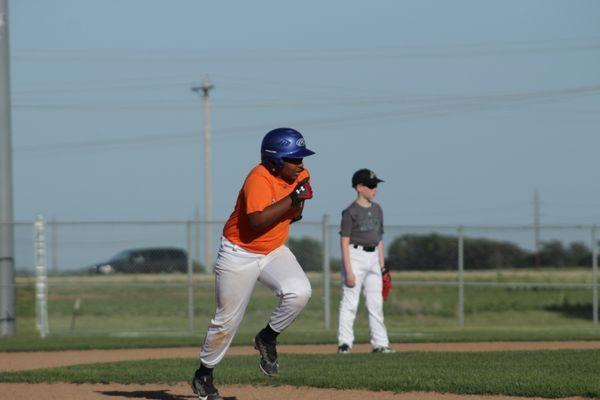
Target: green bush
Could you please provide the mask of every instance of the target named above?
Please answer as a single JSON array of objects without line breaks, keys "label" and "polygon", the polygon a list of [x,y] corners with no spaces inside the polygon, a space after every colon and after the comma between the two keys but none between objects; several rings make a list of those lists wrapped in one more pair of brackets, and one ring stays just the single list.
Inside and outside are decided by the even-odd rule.
[{"label": "green bush", "polygon": [[287,244],[301,266],[306,271],[322,271],[322,256],[323,252],[322,245],[320,241],[310,237],[303,237],[299,239],[291,238],[290,237]]},{"label": "green bush", "polygon": [[[515,243],[484,238],[474,238],[464,237],[464,263],[465,269],[484,269],[521,268],[534,266],[555,267],[562,267],[591,266],[592,251],[582,242],[573,242],[568,246],[557,240],[542,242],[539,253],[532,252],[522,248]],[[395,238],[389,246],[387,264],[391,269],[400,270],[456,270],[458,254],[458,240],[456,236],[431,233],[426,235],[407,234]]]}]

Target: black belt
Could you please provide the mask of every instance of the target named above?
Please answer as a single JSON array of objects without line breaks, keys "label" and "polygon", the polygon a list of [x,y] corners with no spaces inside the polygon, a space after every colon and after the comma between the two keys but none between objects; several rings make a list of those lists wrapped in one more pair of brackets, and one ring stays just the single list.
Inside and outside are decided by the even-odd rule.
[{"label": "black belt", "polygon": [[360,249],[366,252],[374,252],[376,248],[376,246],[365,246],[354,244],[351,245],[356,249]]}]

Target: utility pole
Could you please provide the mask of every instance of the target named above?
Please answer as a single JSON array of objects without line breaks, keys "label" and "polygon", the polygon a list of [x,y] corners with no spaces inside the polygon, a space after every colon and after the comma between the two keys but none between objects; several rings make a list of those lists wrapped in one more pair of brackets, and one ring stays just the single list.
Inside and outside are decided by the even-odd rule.
[{"label": "utility pole", "polygon": [[190,89],[202,96],[202,102],[204,117],[204,194],[205,216],[205,266],[208,271],[212,271],[212,229],[211,225],[212,221],[211,198],[211,142],[210,119],[210,110],[209,93],[215,86],[206,78],[200,86],[194,86]]},{"label": "utility pole", "polygon": [[0,0],[0,336],[12,336],[16,335],[15,302],[14,235],[12,177],[11,113],[10,90],[9,25],[8,0]]},{"label": "utility pole", "polygon": [[534,189],[534,196],[533,204],[534,220],[533,222],[534,226],[534,235],[535,255],[535,259],[536,267],[540,267],[540,204],[539,193],[537,189]]}]

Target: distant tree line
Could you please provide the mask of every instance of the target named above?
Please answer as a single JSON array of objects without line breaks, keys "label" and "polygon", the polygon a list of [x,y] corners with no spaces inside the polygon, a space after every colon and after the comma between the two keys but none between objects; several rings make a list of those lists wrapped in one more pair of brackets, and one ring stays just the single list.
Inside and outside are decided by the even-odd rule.
[{"label": "distant tree line", "polygon": [[289,238],[287,245],[296,257],[299,263],[305,271],[323,271],[323,257],[322,259],[323,250],[322,244],[320,241],[306,236],[299,239]]},{"label": "distant tree line", "polygon": [[[548,267],[566,267],[591,266],[592,251],[584,242],[573,242],[566,246],[560,240],[542,241],[539,253],[525,249],[512,242],[481,238],[473,238],[465,237],[463,242],[464,248],[464,269],[524,268],[537,266]],[[424,235],[408,234],[396,237],[388,246],[386,263],[388,267],[394,270],[456,270],[458,254],[458,237],[450,235],[442,235],[433,233]],[[320,241],[310,237],[303,237],[299,239],[289,238],[288,245],[298,260],[301,266],[307,271],[322,271],[322,245]],[[333,270],[338,270],[340,265],[340,259],[332,259],[330,263]]]},{"label": "distant tree line", "polygon": [[[557,240],[542,242],[539,253],[525,249],[512,242],[481,238],[473,238],[465,237],[463,242],[464,250],[464,265],[466,269],[522,268],[535,266],[550,267],[564,267],[591,266],[592,251],[584,242],[573,242],[566,246],[561,241]],[[457,236],[435,234],[423,235],[406,234],[395,238],[389,245],[387,262],[390,268],[400,270],[453,270],[457,269],[458,247],[458,240]]]}]

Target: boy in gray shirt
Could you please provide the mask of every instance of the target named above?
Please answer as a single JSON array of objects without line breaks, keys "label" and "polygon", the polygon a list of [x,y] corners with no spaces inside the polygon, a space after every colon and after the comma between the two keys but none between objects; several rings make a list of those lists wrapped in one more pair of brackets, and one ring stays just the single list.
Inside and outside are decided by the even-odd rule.
[{"label": "boy in gray shirt", "polygon": [[340,239],[342,259],[342,296],[339,313],[338,346],[338,353],[350,353],[354,339],[353,326],[359,303],[361,289],[362,287],[369,316],[369,327],[373,352],[384,353],[390,353],[394,352],[389,346],[389,341],[383,315],[383,302],[391,284],[389,273],[385,267],[382,237],[384,232],[383,225],[383,212],[380,205],[372,201],[376,194],[377,186],[381,181],[372,170],[362,169],[355,172],[352,178],[352,185],[358,194],[356,200],[342,212]]}]

